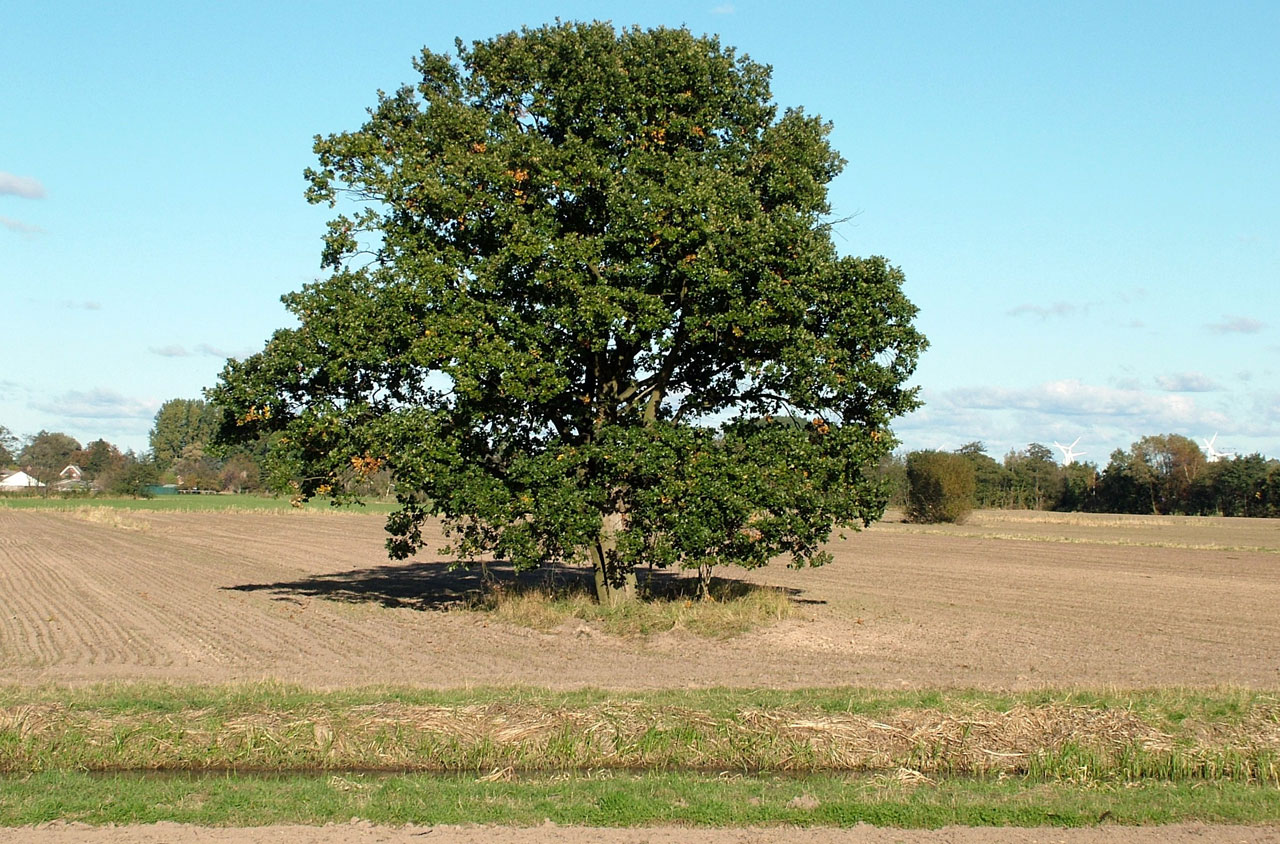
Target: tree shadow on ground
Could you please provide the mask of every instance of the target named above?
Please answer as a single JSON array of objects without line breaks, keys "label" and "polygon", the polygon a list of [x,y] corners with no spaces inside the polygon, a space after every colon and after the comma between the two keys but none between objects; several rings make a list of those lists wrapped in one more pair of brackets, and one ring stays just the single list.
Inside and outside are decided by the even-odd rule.
[{"label": "tree shadow on ground", "polygon": [[[373,603],[389,608],[404,608],[422,611],[440,611],[475,606],[494,588],[516,592],[540,590],[556,594],[594,594],[593,573],[588,567],[557,564],[517,573],[510,564],[493,562],[462,567],[448,561],[393,564],[311,576],[296,580],[226,586],[220,589],[231,591],[268,593],[276,600],[297,603],[308,597],[353,604]],[[698,596],[698,579],[682,572],[641,570],[639,579],[646,594],[664,600],[692,599]],[[758,586],[729,578],[715,578],[733,594],[744,595]],[[782,592],[797,603],[811,604],[826,602],[802,598],[800,589],[782,588]]]}]

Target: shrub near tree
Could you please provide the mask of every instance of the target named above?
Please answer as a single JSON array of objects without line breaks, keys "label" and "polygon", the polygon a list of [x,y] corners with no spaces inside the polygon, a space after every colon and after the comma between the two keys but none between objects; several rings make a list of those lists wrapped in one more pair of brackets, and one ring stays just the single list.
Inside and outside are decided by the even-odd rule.
[{"label": "shrub near tree", "polygon": [[310,201],[363,205],[331,222],[323,258],[332,275],[284,298],[299,326],[278,331],[260,353],[228,364],[209,399],[224,410],[221,437],[235,442],[272,435],[274,460],[296,478],[298,495],[343,494],[354,479],[390,470],[400,505],[388,522],[390,554],[403,558],[421,547],[424,519],[442,516],[462,557],[492,553],[523,568],[551,560],[590,562],[602,602],[635,596],[635,567],[644,562],[704,570],[719,564],[761,565],[780,553],[799,566],[825,562],[821,546],[834,525],[861,525],[882,515],[885,494],[871,470],[895,445],[889,422],[918,404],[906,381],[925,342],[912,323],[916,310],[902,293],[903,274],[880,258],[839,258],[831,241],[827,185],[844,164],[826,141],[830,126],[796,108],[779,113],[769,92],[769,68],[683,29],[623,30],[597,23],[549,25],[459,47],[455,57],[424,51],[416,63],[420,81],[380,98],[361,129],[316,140],[320,166],[310,173]]},{"label": "shrub near tree", "polygon": [[963,455],[936,451],[918,451],[909,454],[907,460],[908,498],[907,517],[910,521],[924,523],[961,522],[974,508],[976,483],[972,462]]}]

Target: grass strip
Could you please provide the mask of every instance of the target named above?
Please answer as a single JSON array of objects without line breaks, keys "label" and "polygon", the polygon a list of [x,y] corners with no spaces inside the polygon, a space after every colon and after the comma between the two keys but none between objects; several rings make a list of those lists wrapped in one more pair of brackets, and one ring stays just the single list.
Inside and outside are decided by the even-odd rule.
[{"label": "grass strip", "polygon": [[490,824],[532,826],[551,821],[559,825],[628,826],[687,824],[693,826],[793,825],[850,826],[860,823],[907,828],[934,828],[946,825],[987,826],[1086,826],[1100,824],[1165,824],[1192,821],[1231,824],[1264,824],[1280,822],[1280,791],[1240,783],[1187,784],[1149,782],[1081,788],[1065,784],[962,780],[920,784],[881,777],[702,776],[685,773],[658,773],[537,776],[509,782],[489,782],[461,776],[248,776],[244,775],[138,776],[56,772],[0,778],[0,826],[22,826],[60,820],[96,824],[134,824],[170,821],[208,826],[251,826],[286,823],[317,825],[357,818],[380,824]]},{"label": "grass strip", "polygon": [[625,694],[590,691],[563,693],[518,688],[437,692],[403,689],[370,689],[325,693],[280,686],[178,687],[127,685],[74,689],[0,688],[0,772],[17,774],[60,771],[204,771],[285,772],[415,771],[464,773],[611,770],[734,772],[857,772],[941,778],[1025,777],[1040,782],[1251,782],[1280,787],[1280,697],[1253,691],[989,694],[974,692],[875,692],[848,689],[784,691],[714,690]]}]

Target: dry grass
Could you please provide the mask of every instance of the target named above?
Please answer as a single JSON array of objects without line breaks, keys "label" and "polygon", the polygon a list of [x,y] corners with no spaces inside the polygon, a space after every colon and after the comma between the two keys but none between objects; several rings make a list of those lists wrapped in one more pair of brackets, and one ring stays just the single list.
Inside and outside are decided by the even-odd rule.
[{"label": "dry grass", "polygon": [[150,522],[144,519],[137,518],[129,512],[114,508],[97,506],[81,506],[65,511],[67,515],[77,520],[121,530],[140,532],[148,532],[151,528]]},{"label": "dry grass", "polygon": [[791,617],[796,611],[795,604],[784,590],[731,580],[712,579],[709,601],[695,598],[696,587],[691,581],[681,580],[665,590],[648,594],[643,600],[604,607],[581,585],[560,586],[522,586],[494,584],[471,605],[472,609],[489,612],[504,622],[547,632],[574,621],[598,627],[608,633],[621,636],[643,636],[680,629],[711,638],[726,638]]},{"label": "dry grass", "polygon": [[873,716],[800,707],[738,708],[727,711],[615,698],[576,706],[514,701],[443,706],[392,702],[336,707],[222,709],[215,707],[118,712],[48,703],[0,708],[0,773],[76,768],[95,770],[409,770],[495,772],[537,770],[629,769],[773,771],[858,771],[914,780],[958,775],[988,777],[1027,775],[1048,780],[1139,779],[1231,779],[1280,785],[1280,701],[1257,698],[1239,719],[1164,723],[1130,710],[1061,702],[1019,703],[1004,711],[974,704],[945,709],[904,707]]}]

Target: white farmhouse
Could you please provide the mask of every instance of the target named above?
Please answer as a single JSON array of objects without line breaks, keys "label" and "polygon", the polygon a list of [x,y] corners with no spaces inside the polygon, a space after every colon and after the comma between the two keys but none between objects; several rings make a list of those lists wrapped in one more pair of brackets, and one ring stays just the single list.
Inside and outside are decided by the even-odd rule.
[{"label": "white farmhouse", "polygon": [[0,489],[40,488],[46,486],[33,477],[22,471],[19,471],[0,479]]}]

